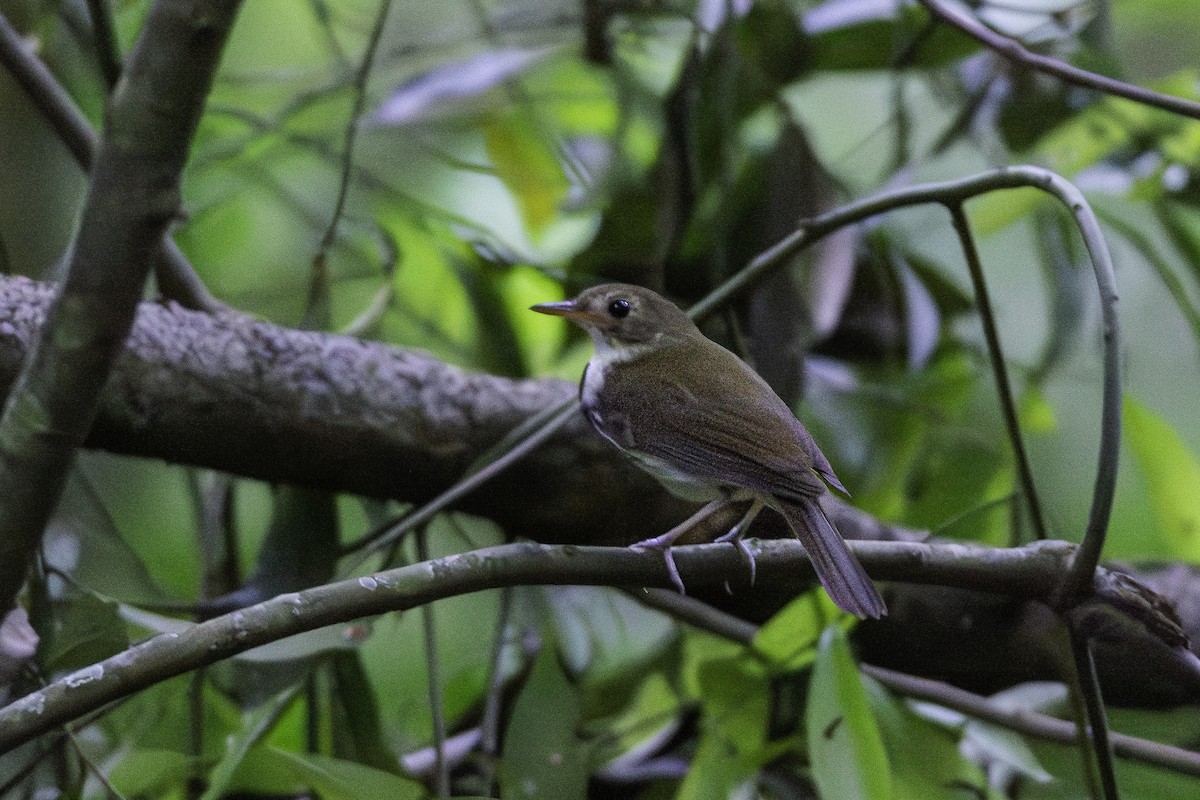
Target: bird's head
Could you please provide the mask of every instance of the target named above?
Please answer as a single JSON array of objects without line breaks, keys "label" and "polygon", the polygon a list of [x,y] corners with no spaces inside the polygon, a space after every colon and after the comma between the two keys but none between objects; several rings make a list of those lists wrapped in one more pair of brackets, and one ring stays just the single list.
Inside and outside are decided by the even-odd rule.
[{"label": "bird's head", "polygon": [[666,345],[673,339],[685,339],[698,334],[696,327],[687,315],[671,302],[646,288],[625,284],[609,283],[587,289],[571,300],[539,304],[532,307],[533,311],[567,318],[580,325],[592,336],[598,351],[611,348],[627,358],[632,357],[648,348]]}]

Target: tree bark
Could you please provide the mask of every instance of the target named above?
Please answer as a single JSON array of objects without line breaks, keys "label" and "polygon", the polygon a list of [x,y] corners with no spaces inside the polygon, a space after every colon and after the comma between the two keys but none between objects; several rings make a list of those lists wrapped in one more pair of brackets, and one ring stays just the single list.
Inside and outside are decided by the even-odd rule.
[{"label": "tree bark", "polygon": [[[422,353],[342,336],[289,329],[230,312],[213,315],[191,311],[173,303],[142,302],[128,340],[103,393],[86,447],[220,470],[244,477],[418,503],[428,500],[457,480],[475,460],[527,418],[574,395],[573,384],[553,379],[517,380],[467,372]],[[588,430],[581,417],[538,450],[464,501],[460,508],[494,519],[511,533],[547,542],[624,544],[670,526],[688,508]],[[7,391],[43,320],[53,292],[50,286],[19,277],[2,277],[0,283],[0,384]]]}]

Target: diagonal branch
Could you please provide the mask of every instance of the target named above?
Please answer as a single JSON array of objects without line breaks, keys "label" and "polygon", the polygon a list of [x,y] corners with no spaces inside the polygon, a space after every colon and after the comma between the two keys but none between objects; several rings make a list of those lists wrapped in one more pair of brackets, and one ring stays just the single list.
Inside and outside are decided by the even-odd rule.
[{"label": "diagonal branch", "polygon": [[1047,530],[1041,503],[1021,431],[1011,385],[983,269],[966,214],[960,203],[947,206],[951,215],[953,226],[958,236],[972,283],[1003,415],[1011,444],[1024,497],[1028,508],[1036,540],[1047,539]]},{"label": "diagonal branch", "polygon": [[1102,92],[1200,120],[1200,104],[1193,101],[1157,92],[1075,67],[1060,60],[1032,52],[1015,40],[1002,35],[989,28],[972,15],[939,0],[919,0],[933,15],[968,35],[1009,61],[1058,78],[1069,84]]},{"label": "diagonal branch", "polygon": [[[71,97],[46,66],[30,49],[0,12],[0,63],[14,78],[54,130],[81,169],[91,172],[100,141],[88,120],[75,104]],[[216,311],[222,306],[207,290],[182,252],[170,237],[164,234],[161,248],[156,255],[155,270],[160,289],[164,295],[197,309]],[[101,0],[89,0],[93,11],[101,57],[106,63],[116,56],[111,52],[107,58],[102,55],[112,44],[104,44],[101,29],[107,24],[103,20],[109,10]],[[119,65],[105,66],[106,73]]]},{"label": "diagonal branch", "polygon": [[151,10],[124,77],[109,104],[106,131],[96,159],[78,233],[72,247],[66,280],[51,306],[38,339],[6,403],[0,425],[0,530],[0,607],[8,607],[23,582],[26,567],[40,540],[42,530],[61,492],[77,447],[83,443],[98,410],[101,391],[131,327],[151,262],[168,224],[178,214],[180,175],[227,36],[240,0],[159,0]]}]

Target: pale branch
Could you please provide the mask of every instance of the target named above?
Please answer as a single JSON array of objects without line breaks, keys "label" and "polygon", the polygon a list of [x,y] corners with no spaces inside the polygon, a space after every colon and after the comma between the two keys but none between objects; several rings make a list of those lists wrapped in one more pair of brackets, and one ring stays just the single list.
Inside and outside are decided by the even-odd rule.
[{"label": "pale branch", "polygon": [[[628,549],[541,545],[520,543],[467,552],[288,594],[196,624],[181,633],[161,634],[110,658],[66,676],[0,709],[0,753],[151,685],[288,636],[373,615],[414,608],[447,597],[511,585],[602,585],[668,587],[672,581],[659,554]],[[938,545],[892,542],[854,542],[854,552],[874,577],[986,590],[1016,597],[1047,600],[1056,590],[1071,561],[1074,548],[1057,542],[1000,550],[962,544]],[[747,573],[742,553],[735,548],[716,544],[675,548],[676,562],[689,587],[720,587]],[[751,541],[756,552],[758,579],[763,584],[797,588],[814,574],[802,546],[795,540]],[[1107,571],[1100,569],[1097,578],[1098,598],[1110,592]]]}]

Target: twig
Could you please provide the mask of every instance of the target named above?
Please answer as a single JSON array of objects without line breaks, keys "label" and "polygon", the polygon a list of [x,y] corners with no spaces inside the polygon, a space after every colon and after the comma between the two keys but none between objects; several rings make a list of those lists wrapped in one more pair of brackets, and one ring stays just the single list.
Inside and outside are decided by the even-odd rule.
[{"label": "twig", "polygon": [[1200,120],[1200,103],[1161,93],[1081,69],[1054,58],[1032,52],[1015,40],[1002,35],[985,26],[974,16],[945,4],[940,0],[919,0],[932,14],[975,39],[1007,60],[1056,77],[1070,84],[1121,97],[1195,119]]},{"label": "twig", "polygon": [[[451,790],[448,763],[446,759],[445,749],[447,734],[443,703],[443,696],[436,636],[436,627],[432,602],[421,606],[430,707],[434,754],[434,766],[436,790],[439,798],[449,798]],[[423,526],[416,532],[416,548],[418,560],[422,562],[428,561],[427,527]]]},{"label": "twig", "polygon": [[[37,109],[42,113],[82,170],[90,173],[93,168],[100,140],[90,123],[76,105],[71,97],[41,60],[36,57],[4,16],[0,13],[0,65],[6,67]],[[153,255],[156,276],[163,294],[190,308],[214,313],[224,307],[208,291],[182,252],[169,235],[164,235],[161,248]],[[101,0],[88,0],[93,4]]]},{"label": "twig", "polygon": [[392,0],[380,0],[374,23],[353,82],[354,102],[344,133],[338,191],[333,212],[322,236],[313,259],[313,275],[309,298],[310,310],[317,297],[328,294],[328,254],[337,238],[337,234],[345,209],[354,170],[354,151],[365,105],[367,84],[385,25],[392,5]]},{"label": "twig", "polygon": [[99,63],[107,85],[110,90],[115,86],[120,76],[121,66],[121,56],[113,21],[111,8],[108,0],[87,0],[87,5],[92,24],[97,59]]},{"label": "twig", "polygon": [[1082,730],[1099,774],[1101,788],[1104,800],[1119,800],[1119,793],[1116,782],[1112,747],[1106,713],[1090,642],[1086,634],[1069,625],[1069,635],[1074,671],[1078,678],[1078,686],[1086,715],[1076,721],[1078,728]]},{"label": "twig", "polygon": [[981,262],[967,218],[960,203],[947,205],[970,275],[1002,411],[1017,467],[1019,479],[1033,526],[1035,539],[1042,540],[1048,537],[1042,508],[1023,439],[1011,385]]},{"label": "twig", "polygon": [[363,541],[352,545],[348,549],[361,548],[364,555],[378,551],[415,528],[429,521],[432,517],[496,476],[529,454],[552,436],[578,412],[578,401],[572,398],[542,412],[537,418],[546,420],[539,428],[525,438],[518,440],[487,465],[461,479],[430,501],[403,518],[396,524]]},{"label": "twig", "polygon": [[0,62],[47,120],[79,165],[86,171],[91,170],[100,139],[73,100],[42,61],[34,55],[28,44],[12,26],[4,15],[0,12]]},{"label": "twig", "polygon": [[479,749],[484,758],[481,773],[482,783],[490,793],[495,779],[495,762],[499,755],[501,718],[503,707],[503,696],[505,676],[503,670],[503,660],[509,635],[508,628],[511,622],[514,587],[504,587],[500,591],[495,638],[490,663],[490,670],[487,693],[480,723],[480,736]]}]

